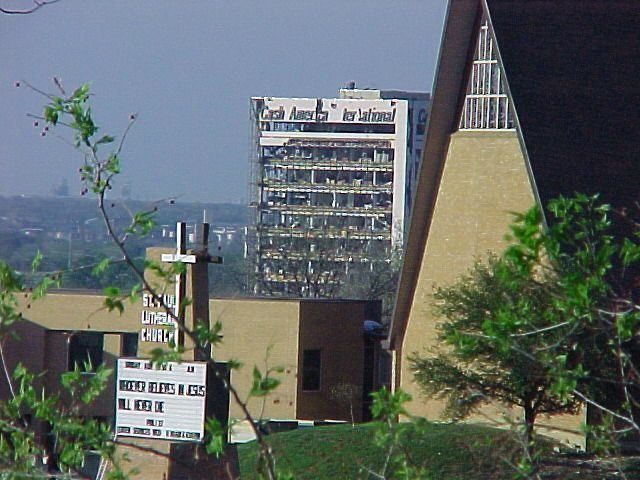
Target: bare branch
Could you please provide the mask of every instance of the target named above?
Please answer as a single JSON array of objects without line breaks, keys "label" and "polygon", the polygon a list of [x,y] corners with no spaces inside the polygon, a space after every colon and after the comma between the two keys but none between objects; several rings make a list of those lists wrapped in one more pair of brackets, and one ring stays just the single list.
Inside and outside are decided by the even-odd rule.
[{"label": "bare branch", "polygon": [[30,8],[22,9],[9,9],[4,7],[0,7],[0,13],[10,15],[24,15],[33,13],[43,7],[52,4],[57,3],[62,0],[33,0],[33,4]]},{"label": "bare branch", "polygon": [[24,81],[23,79],[16,83],[16,85],[18,85],[23,84],[33,91],[43,96],[52,101],[55,99],[55,95],[46,92],[34,86],[25,80]]},{"label": "bare branch", "polygon": [[640,431],[640,426],[631,418],[618,413],[614,411],[595,401],[580,391],[575,388],[572,393],[574,394],[585,402],[604,412],[608,413],[610,415],[631,425],[636,431]]},{"label": "bare branch", "polygon": [[509,336],[514,337],[523,337],[532,335],[536,335],[563,327],[571,324],[573,322],[567,321],[563,322],[546,327],[522,333],[512,334]]},{"label": "bare branch", "polygon": [[117,148],[115,152],[116,157],[120,154],[125,142],[127,136],[131,128],[136,121],[138,117],[138,113],[133,113],[135,114],[131,114],[129,118],[129,122],[122,135],[121,139]]}]

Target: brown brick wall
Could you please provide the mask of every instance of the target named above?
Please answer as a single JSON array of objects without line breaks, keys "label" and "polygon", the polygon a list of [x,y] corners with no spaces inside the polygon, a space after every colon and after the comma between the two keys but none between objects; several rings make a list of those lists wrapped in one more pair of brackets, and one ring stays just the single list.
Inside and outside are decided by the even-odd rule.
[{"label": "brown brick wall", "polygon": [[[337,302],[333,303],[301,303],[300,347],[298,354],[299,375],[297,388],[298,396],[297,419],[326,419],[350,421],[349,404],[332,398],[332,389],[343,384],[350,385],[359,390],[360,395],[353,403],[355,421],[362,421],[362,400],[361,395],[363,382],[364,344],[362,328],[365,317],[365,303],[356,303]],[[302,390],[302,358],[305,349],[321,349],[321,377],[320,390],[316,392],[307,392]]]}]

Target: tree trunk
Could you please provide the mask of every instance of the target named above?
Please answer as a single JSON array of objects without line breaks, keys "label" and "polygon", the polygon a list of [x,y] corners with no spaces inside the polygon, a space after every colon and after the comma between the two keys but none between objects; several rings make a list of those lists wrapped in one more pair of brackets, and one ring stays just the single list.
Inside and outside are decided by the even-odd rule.
[{"label": "tree trunk", "polygon": [[351,418],[352,428],[355,428],[354,414],[353,409],[353,400],[351,400],[350,403],[350,414]]},{"label": "tree trunk", "polygon": [[533,438],[532,438],[535,420],[537,413],[533,407],[533,404],[527,403],[524,407],[524,439],[527,456],[528,455],[533,462],[534,452]]}]

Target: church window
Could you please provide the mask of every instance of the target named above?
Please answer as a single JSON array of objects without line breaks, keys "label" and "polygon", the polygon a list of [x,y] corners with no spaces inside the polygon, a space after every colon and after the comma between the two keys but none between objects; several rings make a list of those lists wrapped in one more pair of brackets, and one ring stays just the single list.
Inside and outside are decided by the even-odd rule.
[{"label": "church window", "polygon": [[511,103],[506,91],[502,69],[497,57],[494,38],[486,18],[482,23],[474,52],[473,62],[467,87],[459,128],[463,130],[490,129],[513,129],[514,127]]},{"label": "church window", "polygon": [[96,332],[82,332],[73,334],[69,337],[68,366],[70,372],[77,366],[83,371],[85,366],[88,362],[93,370],[103,362],[103,350],[104,334]]},{"label": "church window", "polygon": [[304,350],[303,354],[302,383],[302,389],[305,391],[320,391],[321,371],[321,349],[311,349],[309,350]]},{"label": "church window", "polygon": [[123,333],[121,337],[121,357],[134,357],[137,355],[138,339],[138,333]]}]

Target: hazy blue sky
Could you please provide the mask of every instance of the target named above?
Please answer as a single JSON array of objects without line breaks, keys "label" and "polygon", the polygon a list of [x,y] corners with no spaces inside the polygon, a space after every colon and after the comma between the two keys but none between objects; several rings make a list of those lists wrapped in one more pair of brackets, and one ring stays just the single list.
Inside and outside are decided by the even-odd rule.
[{"label": "hazy blue sky", "polygon": [[0,16],[0,195],[47,194],[66,177],[74,195],[80,190],[77,171],[81,158],[70,147],[52,136],[42,138],[25,113],[40,111],[44,100],[31,92],[13,86],[15,79],[25,79],[39,87],[52,90],[51,76],[60,76],[68,90],[88,80],[93,87],[95,116],[105,133],[122,131],[131,112],[139,112],[139,120],[130,135],[123,157],[124,173],[119,184],[130,183],[134,198],[151,199],[175,195],[190,201],[242,201],[246,196],[249,136],[248,105],[251,95],[331,97],[350,79],[359,86],[430,91],[445,10],[445,0],[314,0],[261,1],[113,0],[63,0],[29,16]]}]

